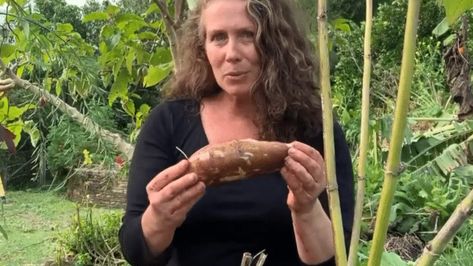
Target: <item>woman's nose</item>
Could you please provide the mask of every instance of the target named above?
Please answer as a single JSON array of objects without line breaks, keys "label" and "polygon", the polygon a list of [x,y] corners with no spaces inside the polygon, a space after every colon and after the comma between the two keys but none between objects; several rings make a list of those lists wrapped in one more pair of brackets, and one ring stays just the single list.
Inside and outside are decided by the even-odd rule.
[{"label": "woman's nose", "polygon": [[237,62],[241,60],[241,48],[237,40],[231,38],[227,44],[226,51],[226,60],[229,62]]}]

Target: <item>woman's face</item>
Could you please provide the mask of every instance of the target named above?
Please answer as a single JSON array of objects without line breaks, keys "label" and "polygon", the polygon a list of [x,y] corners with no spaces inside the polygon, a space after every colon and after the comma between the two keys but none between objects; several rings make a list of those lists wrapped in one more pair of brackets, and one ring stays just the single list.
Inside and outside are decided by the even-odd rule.
[{"label": "woman's face", "polygon": [[225,92],[233,96],[245,97],[249,97],[249,89],[255,82],[260,72],[260,63],[259,56],[256,50],[255,43],[256,25],[251,19],[246,9],[246,0],[211,0],[206,5],[202,13],[202,19],[201,23],[205,33],[205,47],[206,55],[210,64],[217,83]]}]

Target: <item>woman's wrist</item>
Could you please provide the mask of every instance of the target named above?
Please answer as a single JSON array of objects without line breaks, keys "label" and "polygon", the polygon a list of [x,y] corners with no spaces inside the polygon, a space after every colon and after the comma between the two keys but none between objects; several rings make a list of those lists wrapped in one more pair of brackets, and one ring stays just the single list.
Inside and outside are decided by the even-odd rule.
[{"label": "woman's wrist", "polygon": [[307,264],[317,264],[327,260],[332,257],[334,252],[332,240],[332,225],[329,218],[323,209],[318,199],[314,204],[313,208],[309,212],[297,213],[293,212],[292,217],[295,236],[298,249],[298,253],[301,261]]},{"label": "woman's wrist", "polygon": [[142,229],[145,240],[148,246],[149,250],[153,255],[157,255],[164,251],[171,243],[175,232],[175,228],[167,227],[161,224],[156,220],[156,216],[153,211],[151,206],[148,207],[143,214],[141,220]]},{"label": "woman's wrist", "polygon": [[326,222],[330,223],[330,219],[329,218],[325,212],[319,200],[317,199],[310,210],[305,212],[296,212],[292,211],[291,214],[293,221],[297,221],[303,223],[314,223],[314,222],[318,224]]}]

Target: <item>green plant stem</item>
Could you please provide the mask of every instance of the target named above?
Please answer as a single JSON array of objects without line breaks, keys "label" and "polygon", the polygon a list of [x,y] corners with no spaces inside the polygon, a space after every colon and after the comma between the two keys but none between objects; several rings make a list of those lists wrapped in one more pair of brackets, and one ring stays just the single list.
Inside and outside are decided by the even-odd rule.
[{"label": "green plant stem", "polygon": [[404,39],[404,44],[401,71],[398,95],[390,145],[382,192],[377,215],[373,240],[369,255],[368,266],[376,266],[380,265],[389,222],[389,215],[397,183],[397,177],[399,173],[400,158],[405,129],[407,118],[408,107],[414,69],[414,64],[416,44],[416,37],[419,13],[421,0],[409,0],[408,5],[407,18]]},{"label": "green plant stem", "polygon": [[366,0],[366,17],[364,43],[364,58],[363,79],[362,102],[361,130],[360,139],[360,151],[358,165],[358,180],[357,189],[355,210],[353,228],[351,238],[348,262],[349,266],[357,266],[357,256],[361,227],[365,189],[366,170],[369,140],[369,102],[370,88],[371,66],[371,42],[372,20],[372,8],[373,4],[372,0]]},{"label": "green plant stem", "polygon": [[457,207],[452,215],[434,238],[424,249],[421,257],[417,260],[416,265],[421,266],[428,266],[433,265],[440,255],[445,249],[447,245],[452,239],[466,220],[471,216],[473,209],[473,190],[471,190],[467,196],[460,203]]},{"label": "green plant stem", "polygon": [[447,121],[445,122],[452,121],[458,121],[458,118],[456,117],[409,117],[408,120],[417,121],[441,121],[439,122]]},{"label": "green plant stem", "polygon": [[326,171],[328,187],[328,194],[332,226],[334,238],[335,250],[335,258],[338,266],[344,266],[347,264],[346,251],[344,236],[343,225],[340,208],[340,202],[337,183],[335,165],[335,157],[333,133],[333,113],[331,99],[330,74],[328,41],[327,20],[327,0],[318,0],[318,34],[319,42],[320,64],[320,70],[322,98],[323,123],[324,156],[326,167]]}]

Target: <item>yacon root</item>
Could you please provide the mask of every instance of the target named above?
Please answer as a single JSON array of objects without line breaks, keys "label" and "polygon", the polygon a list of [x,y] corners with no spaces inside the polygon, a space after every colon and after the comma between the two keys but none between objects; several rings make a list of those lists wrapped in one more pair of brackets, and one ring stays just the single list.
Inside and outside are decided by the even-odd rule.
[{"label": "yacon root", "polygon": [[284,160],[288,153],[289,145],[285,143],[273,141],[259,141],[252,139],[244,139],[242,140],[235,140],[223,143],[207,145],[194,153],[189,159],[191,165],[190,172],[195,172],[202,181],[208,185],[244,179],[256,175],[274,172],[282,168],[284,164]]}]

